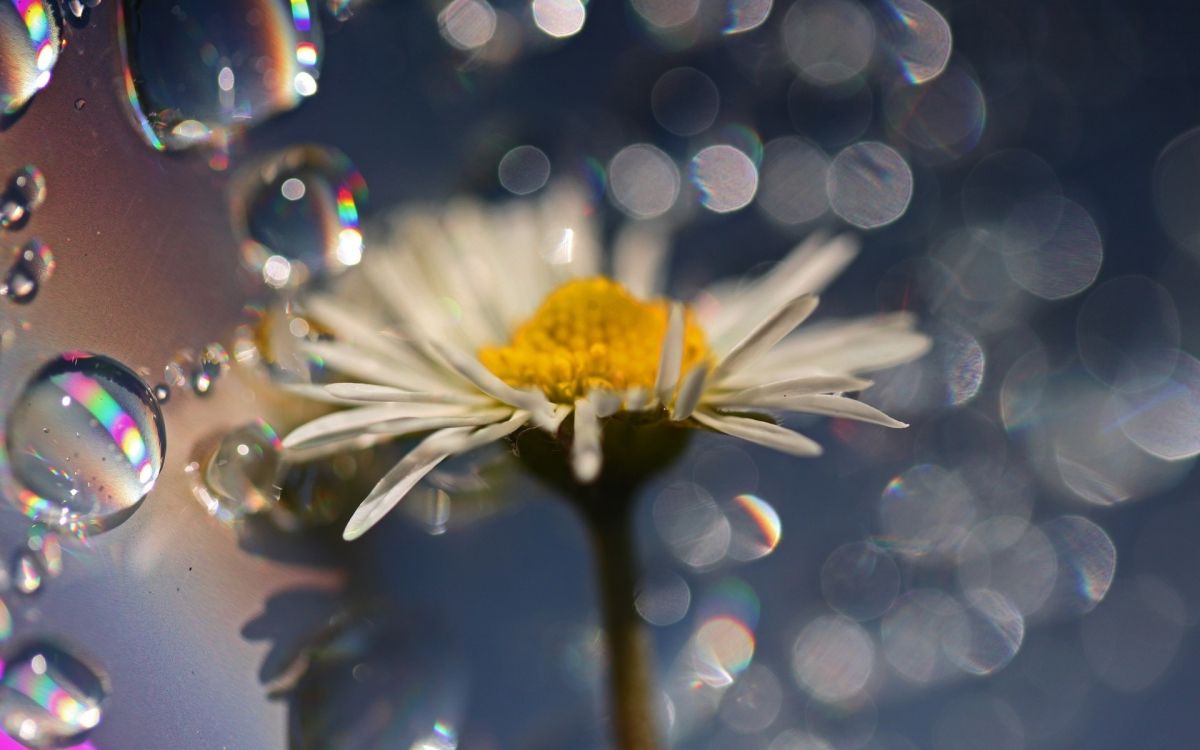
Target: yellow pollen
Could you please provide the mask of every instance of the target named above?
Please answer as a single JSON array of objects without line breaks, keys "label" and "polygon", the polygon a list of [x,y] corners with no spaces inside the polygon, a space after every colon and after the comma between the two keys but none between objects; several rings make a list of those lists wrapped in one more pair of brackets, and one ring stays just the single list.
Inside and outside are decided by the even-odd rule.
[{"label": "yellow pollen", "polygon": [[[485,367],[513,387],[539,387],[551,401],[569,404],[595,390],[623,391],[636,388],[653,389],[669,314],[668,300],[641,301],[629,294],[619,283],[603,277],[570,280],[549,294],[535,313],[516,329],[508,345],[482,347],[477,355]],[[706,340],[690,309],[686,309],[682,373],[709,355]]]}]

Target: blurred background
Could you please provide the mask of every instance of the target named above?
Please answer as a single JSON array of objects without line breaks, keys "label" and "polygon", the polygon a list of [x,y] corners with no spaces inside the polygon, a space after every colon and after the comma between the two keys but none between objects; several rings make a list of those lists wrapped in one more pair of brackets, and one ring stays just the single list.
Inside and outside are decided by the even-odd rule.
[{"label": "blurred background", "polygon": [[[12,554],[0,612],[6,667],[0,686],[0,747],[169,748],[609,748],[603,653],[587,538],[570,508],[521,475],[500,448],[439,471],[372,533],[350,545],[338,536],[346,514],[404,446],[286,470],[276,489],[278,437],[304,416],[277,385],[323,377],[320,366],[289,351],[285,342],[319,335],[303,317],[303,295],[386,247],[389,213],[467,195],[487,201],[535,200],[558,182],[584,186],[607,238],[628,222],[652,222],[674,237],[669,289],[683,299],[721,277],[761,273],[813,230],[859,233],[863,254],[823,297],[819,319],[909,308],[937,343],[922,360],[880,375],[862,398],[913,425],[899,432],[830,419],[796,424],[827,447],[826,457],[806,462],[707,434],[643,493],[638,514],[643,576],[637,607],[652,632],[663,695],[659,720],[673,747],[784,750],[1193,748],[1198,740],[1199,511],[1191,471],[1200,448],[1199,263],[1200,259],[1200,13],[1191,3],[869,0],[393,0],[15,1],[0,4],[0,236],[11,260],[1,288],[0,396],[6,419],[3,541]],[[111,397],[98,406],[68,384],[92,384]]]}]

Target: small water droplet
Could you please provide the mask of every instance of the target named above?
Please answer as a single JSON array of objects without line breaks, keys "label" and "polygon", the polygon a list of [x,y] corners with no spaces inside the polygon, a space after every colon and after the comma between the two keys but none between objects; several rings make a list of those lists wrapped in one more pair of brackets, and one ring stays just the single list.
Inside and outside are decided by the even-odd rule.
[{"label": "small water droplet", "polygon": [[124,54],[126,93],[145,138],[155,149],[178,150],[200,143],[223,144],[235,129],[252,126],[273,115],[292,109],[305,97],[315,94],[320,70],[322,38],[316,14],[309,0],[182,0],[165,4],[126,1],[121,3],[121,46]]},{"label": "small water droplet", "polygon": [[214,375],[208,370],[202,366],[198,366],[192,373],[191,382],[193,392],[199,396],[206,396],[211,392],[214,381]]},{"label": "small water droplet", "polygon": [[79,98],[74,101],[74,106],[77,111],[83,110],[87,105],[87,101],[83,98]]},{"label": "small water droplet", "polygon": [[44,174],[36,166],[27,165],[11,176],[0,198],[0,228],[20,228],[28,219],[30,214],[44,202],[46,195],[46,182]]},{"label": "small water droplet", "polygon": [[53,254],[48,245],[38,240],[31,240],[16,254],[0,287],[0,295],[6,296],[14,302],[22,304],[27,304],[33,301],[44,284],[51,276],[56,266]]},{"label": "small water droplet", "polygon": [[169,401],[171,393],[170,389],[165,383],[159,383],[154,387],[153,392],[155,398],[160,404],[164,404]]},{"label": "small water droplet", "polygon": [[367,195],[366,182],[345,156],[336,150],[313,146],[303,146],[286,150],[262,163],[245,175],[236,190],[233,208],[234,225],[242,236],[242,255],[247,266],[273,288],[294,287],[315,276],[335,274],[362,261],[363,239],[359,226],[359,210]]},{"label": "small water droplet", "polygon": [[30,595],[37,593],[41,590],[43,579],[43,572],[40,564],[32,552],[25,550],[20,550],[13,557],[11,563],[10,578],[15,589],[21,594]]},{"label": "small water droplet", "polygon": [[101,0],[68,0],[66,5],[70,13],[77,19],[83,18],[87,10],[97,7],[101,2]]},{"label": "small water droplet", "polygon": [[45,574],[52,578],[57,578],[63,571],[63,556],[62,543],[58,535],[41,524],[33,526],[27,541],[27,548],[32,552]]},{"label": "small water droplet", "polygon": [[280,497],[279,481],[281,441],[272,427],[260,418],[225,435],[206,464],[204,481],[218,503],[209,507],[210,512],[227,522],[272,509]]},{"label": "small water droplet", "polygon": [[61,31],[50,3],[45,0],[28,0],[21,2],[0,4],[0,114],[8,115],[19,111],[35,94],[49,83],[52,70],[59,56]]},{"label": "small water droplet", "polygon": [[7,494],[24,514],[53,528],[80,536],[113,528],[128,518],[155,484],[165,455],[166,437],[161,412],[148,386],[130,369],[109,357],[72,351],[49,362],[26,385],[9,414],[5,463],[1,477],[5,484],[15,484]]},{"label": "small water droplet", "polygon": [[99,724],[109,689],[107,677],[61,646],[42,641],[30,643],[16,650],[6,661],[4,674],[0,681],[0,726],[23,746],[37,749],[65,747],[79,743]]}]

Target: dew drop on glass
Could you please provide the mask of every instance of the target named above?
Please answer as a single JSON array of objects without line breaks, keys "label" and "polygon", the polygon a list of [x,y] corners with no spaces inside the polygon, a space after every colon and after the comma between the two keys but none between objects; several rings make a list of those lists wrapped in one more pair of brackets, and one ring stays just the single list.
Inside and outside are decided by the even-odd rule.
[{"label": "dew drop on glass", "polygon": [[64,648],[49,642],[34,642],[19,648],[6,659],[3,676],[0,680],[0,724],[6,733],[25,747],[38,749],[67,747],[81,742],[101,721],[104,704],[109,692],[107,677]]},{"label": "dew drop on glass", "polygon": [[4,474],[10,498],[27,517],[78,536],[109,530],[129,518],[156,482],[165,456],[166,437],[161,411],[149,387],[134,372],[109,357],[72,351],[48,363],[28,382],[9,413]]},{"label": "dew drop on glass", "polygon": [[344,155],[332,149],[314,146],[302,146],[286,150],[262,163],[245,176],[236,190],[232,214],[235,228],[240,235],[244,262],[253,271],[260,274],[267,285],[275,288],[294,287],[316,276],[336,274],[362,261],[363,239],[359,226],[359,210],[367,194],[366,185],[361,175]]},{"label": "dew drop on glass", "polygon": [[0,4],[0,114],[9,115],[17,112],[40,90],[48,84],[60,51],[61,31],[57,23],[50,3],[45,0],[15,0]]},{"label": "dew drop on glass", "polygon": [[205,471],[205,482],[219,504],[214,513],[224,520],[235,520],[268,510],[278,501],[281,489],[279,481],[281,441],[274,429],[265,421],[258,419],[231,432],[222,439],[207,464]]},{"label": "dew drop on glass", "polygon": [[254,125],[268,117],[294,108],[302,99],[316,93],[321,61],[322,34],[310,0],[181,0],[171,3],[124,0],[121,6],[121,41],[124,54],[126,94],[145,139],[157,150],[177,150],[201,143],[224,144],[233,130]]},{"label": "dew drop on glass", "polygon": [[20,228],[28,219],[29,215],[45,201],[47,191],[45,175],[36,166],[28,165],[11,175],[4,187],[4,191],[0,198],[0,228]]},{"label": "dew drop on glass", "polygon": [[44,284],[51,276],[56,266],[53,254],[47,244],[38,240],[31,240],[17,252],[0,286],[0,294],[19,304],[27,304],[33,301]]}]

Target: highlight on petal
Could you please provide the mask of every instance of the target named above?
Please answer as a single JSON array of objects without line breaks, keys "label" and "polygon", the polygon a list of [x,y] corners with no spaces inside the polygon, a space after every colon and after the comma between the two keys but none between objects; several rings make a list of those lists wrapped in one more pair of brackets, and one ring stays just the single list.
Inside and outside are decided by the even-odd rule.
[{"label": "highlight on petal", "polygon": [[708,400],[712,403],[745,405],[750,406],[763,402],[803,395],[843,393],[864,390],[872,385],[872,381],[848,375],[809,375],[769,382],[716,394]]},{"label": "highlight on petal", "polygon": [[670,414],[670,419],[674,421],[681,421],[690,417],[700,401],[703,394],[709,372],[709,367],[707,363],[701,362],[695,366],[684,376]]},{"label": "highlight on petal", "polygon": [[711,429],[783,452],[802,457],[818,456],[823,452],[821,446],[806,436],[775,424],[754,419],[702,409],[695,412],[692,416],[699,423]]},{"label": "highlight on petal", "polygon": [[602,429],[595,411],[595,407],[589,399],[581,399],[575,403],[574,418],[574,434],[571,455],[574,474],[580,482],[589,483],[599,475],[602,462],[601,445],[601,433]]},{"label": "highlight on petal", "polygon": [[792,300],[759,324],[728,352],[718,365],[713,374],[713,379],[718,380],[724,376],[744,368],[762,356],[810,316],[816,309],[819,303],[818,296],[811,294],[805,294]]},{"label": "highlight on petal", "polygon": [[793,412],[799,412],[867,422],[891,428],[906,428],[907,424],[893,418],[876,408],[858,400],[834,395],[815,394],[790,397],[783,397],[758,403],[767,406]]},{"label": "highlight on petal", "polygon": [[655,385],[655,393],[662,404],[669,403],[676,387],[683,358],[685,320],[684,307],[677,302],[671,305],[666,333],[663,340]]},{"label": "highlight on petal", "polygon": [[467,355],[456,349],[438,342],[431,342],[434,348],[454,370],[473,383],[483,392],[503,402],[530,412],[533,421],[547,430],[557,430],[553,406],[543,393],[532,390],[518,390],[504,382],[480,363],[477,358]]}]

